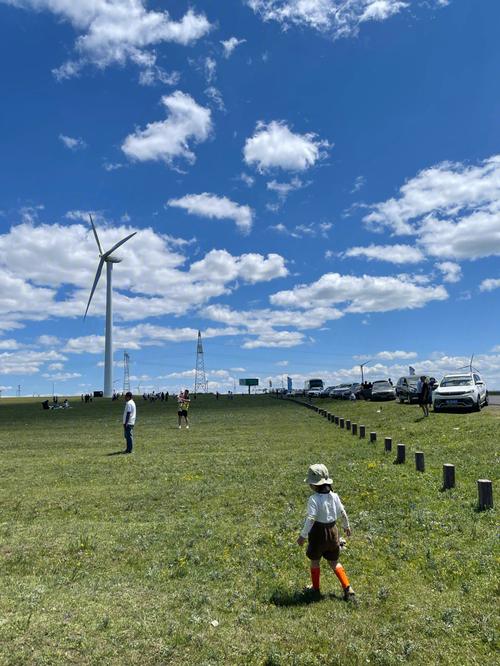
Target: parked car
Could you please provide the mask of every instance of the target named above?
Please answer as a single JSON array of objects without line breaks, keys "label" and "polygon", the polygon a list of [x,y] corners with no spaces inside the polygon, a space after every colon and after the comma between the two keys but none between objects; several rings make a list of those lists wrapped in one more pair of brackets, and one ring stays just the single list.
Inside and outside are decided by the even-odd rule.
[{"label": "parked car", "polygon": [[401,404],[406,401],[410,404],[418,401],[417,384],[419,377],[414,375],[399,378],[395,388],[396,396]]},{"label": "parked car", "polygon": [[463,373],[449,374],[445,375],[440,382],[437,388],[433,393],[433,402],[434,412],[444,408],[461,408],[472,409],[479,412],[483,406],[488,406],[488,393],[486,385],[478,373],[474,372],[461,372]]},{"label": "parked car", "polygon": [[381,380],[373,382],[371,392],[371,400],[394,400],[396,397],[394,386],[387,380]]},{"label": "parked car", "polygon": [[328,386],[321,391],[321,397],[330,397],[330,393],[333,388],[334,390],[334,387],[332,386]]},{"label": "parked car", "polygon": [[320,397],[322,392],[322,389],[320,388],[310,388],[306,393],[307,396],[310,397]]},{"label": "parked car", "polygon": [[337,386],[331,391],[330,396],[331,397],[336,399],[340,399],[342,398],[344,393],[350,389],[351,385],[351,384],[344,383]]},{"label": "parked car", "polygon": [[361,387],[359,383],[352,383],[354,384],[342,385],[339,388],[339,398],[349,400],[353,392],[357,398],[359,398],[360,392]]}]

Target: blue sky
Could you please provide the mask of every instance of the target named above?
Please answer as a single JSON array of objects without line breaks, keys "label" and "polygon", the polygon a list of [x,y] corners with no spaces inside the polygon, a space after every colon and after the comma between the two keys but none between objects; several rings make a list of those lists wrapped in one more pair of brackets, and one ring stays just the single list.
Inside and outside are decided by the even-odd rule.
[{"label": "blue sky", "polygon": [[118,252],[124,260],[115,269],[115,387],[121,390],[123,351],[130,352],[132,385],[141,389],[193,387],[197,329],[202,331],[210,388],[227,391],[239,377],[260,377],[262,387],[290,375],[297,386],[310,376],[322,376],[329,384],[359,378],[359,360],[372,359],[365,372],[372,379],[405,374],[409,365],[438,376],[465,364],[472,353],[491,387],[500,387],[500,341],[497,331],[500,278],[500,85],[499,2],[455,0],[250,0],[183,2],[132,0],[0,0],[2,177],[0,181],[0,384],[4,395],[49,393],[74,394],[103,387],[105,280],[101,281],[84,322],[83,318],[99,257],[87,219],[92,212],[105,249],[135,230],[137,234]]}]

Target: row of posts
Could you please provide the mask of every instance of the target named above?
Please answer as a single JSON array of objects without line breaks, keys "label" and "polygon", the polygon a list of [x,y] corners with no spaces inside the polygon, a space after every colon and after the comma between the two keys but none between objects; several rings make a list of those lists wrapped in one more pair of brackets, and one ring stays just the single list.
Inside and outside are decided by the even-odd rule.
[{"label": "row of posts", "polygon": [[[319,407],[299,401],[294,401],[300,404],[305,404],[308,408],[312,409],[328,419],[328,420],[341,428],[351,432],[353,436],[358,436],[358,424],[354,423],[347,419],[334,415]],[[488,479],[480,479],[477,481],[478,489],[478,506],[479,510],[483,510],[493,508],[493,494],[492,481]],[[443,464],[443,490],[450,489],[455,487],[455,466],[451,464]],[[406,461],[406,446],[398,442],[394,464],[404,464]],[[415,462],[416,470],[420,472],[425,472],[425,465],[424,452],[420,451],[415,451]],[[393,444],[391,437],[384,437],[384,450],[391,453]],[[365,425],[359,425],[359,438],[364,439],[366,436],[366,429]],[[370,432],[370,442],[373,443],[377,441],[377,432]]]}]

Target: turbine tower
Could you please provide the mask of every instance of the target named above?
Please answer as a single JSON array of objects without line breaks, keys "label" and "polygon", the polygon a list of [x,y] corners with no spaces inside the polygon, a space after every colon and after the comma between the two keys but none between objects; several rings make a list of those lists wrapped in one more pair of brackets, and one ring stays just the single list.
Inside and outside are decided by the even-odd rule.
[{"label": "turbine tower", "polygon": [[136,234],[137,232],[132,233],[114,245],[110,250],[103,252],[91,215],[89,215],[92,228],[99,252],[99,262],[84,317],[85,320],[93,296],[101,275],[104,264],[106,264],[106,278],[107,282],[106,291],[106,315],[105,338],[104,388],[104,397],[111,397],[113,390],[113,317],[112,294],[112,272],[113,264],[121,262],[122,259],[112,255],[113,252]]}]

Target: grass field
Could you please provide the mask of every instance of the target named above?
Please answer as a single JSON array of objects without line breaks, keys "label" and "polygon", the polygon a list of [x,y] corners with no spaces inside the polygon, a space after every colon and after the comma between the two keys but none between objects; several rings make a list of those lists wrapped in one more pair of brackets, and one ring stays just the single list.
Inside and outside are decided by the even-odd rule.
[{"label": "grass field", "polygon": [[[191,410],[191,430],[177,430],[174,404],[139,402],[134,455],[107,455],[124,448],[120,423],[123,404],[102,400],[86,405],[74,400],[72,410],[42,411],[39,401],[0,401],[0,664],[194,664],[339,665],[362,664],[498,664],[498,554],[495,529],[497,511],[476,512],[476,479],[495,477],[500,436],[500,408],[491,407],[479,414],[438,414],[422,421],[418,407],[390,404],[322,402],[328,409],[378,432],[378,443],[360,440],[304,407],[267,397],[237,397],[233,400],[198,397]],[[300,591],[309,581],[306,553],[295,544],[310,489],[303,482],[309,463],[326,463],[350,517],[354,533],[341,559],[360,600],[357,605],[343,603],[338,580],[322,566],[322,599],[314,603]],[[393,466],[394,454],[383,453],[383,436],[408,444],[407,465]],[[457,466],[456,489],[440,492],[442,463]],[[425,451],[426,472],[416,473],[412,450]]]}]

